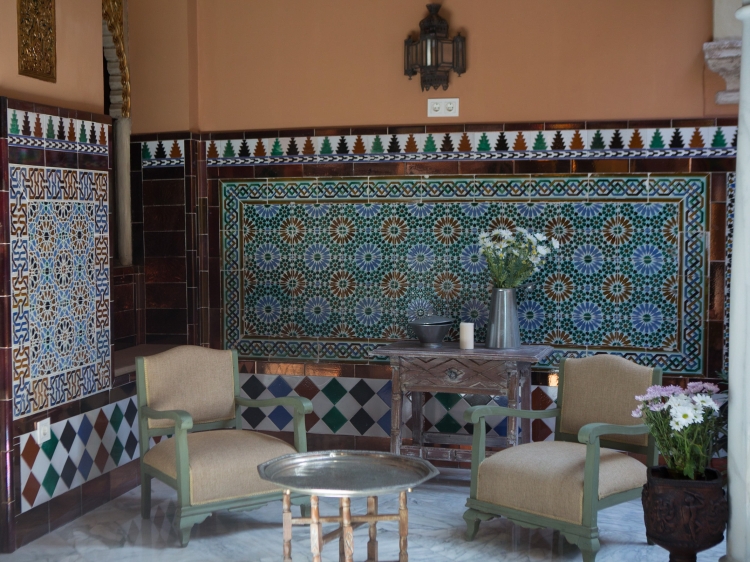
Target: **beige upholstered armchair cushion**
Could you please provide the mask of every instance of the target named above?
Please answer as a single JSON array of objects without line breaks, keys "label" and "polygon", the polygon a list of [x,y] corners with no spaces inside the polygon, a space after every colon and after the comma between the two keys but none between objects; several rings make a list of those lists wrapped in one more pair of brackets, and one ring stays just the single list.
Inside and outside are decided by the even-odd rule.
[{"label": "beige upholstered armchair cushion", "polygon": [[[527,444],[509,448],[492,455],[479,465],[477,500],[580,525],[582,521],[584,476],[586,445],[557,441]],[[601,448],[599,483],[599,499],[642,486],[646,483],[647,468],[641,462],[620,452]]]},{"label": "beige upholstered armchair cushion", "polygon": [[[195,505],[256,495],[276,491],[277,487],[261,479],[256,469],[257,465],[277,457],[297,452],[293,446],[279,439],[258,432],[232,429],[190,433],[187,434],[189,462],[190,488],[190,504]],[[175,439],[171,438],[159,442],[144,455],[143,462],[173,478],[177,479]]]},{"label": "beige upholstered armchair cushion", "polygon": [[[234,365],[231,351],[216,350],[195,346],[180,346],[159,354],[144,358],[146,397],[148,406],[156,410],[184,410],[190,414],[195,424],[231,419],[235,417],[234,388]],[[174,422],[168,420],[159,420],[149,419],[149,428],[172,427]]]},{"label": "beige upholstered armchair cushion", "polygon": [[[589,423],[605,423],[621,425],[630,425],[641,424],[642,420],[632,418],[631,412],[638,406],[634,396],[645,394],[647,389],[652,383],[653,369],[641,366],[618,356],[602,354],[580,359],[566,359],[564,366],[563,389],[561,408],[560,432],[577,435],[581,427]],[[611,435],[604,438],[611,440],[645,446],[648,442],[648,435],[633,436]]]}]

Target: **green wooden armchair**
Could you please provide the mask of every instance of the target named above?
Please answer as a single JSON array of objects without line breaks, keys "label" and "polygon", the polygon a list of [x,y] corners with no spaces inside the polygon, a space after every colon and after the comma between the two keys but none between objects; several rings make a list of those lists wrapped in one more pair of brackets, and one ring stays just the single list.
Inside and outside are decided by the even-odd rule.
[{"label": "green wooden armchair", "polygon": [[[584,561],[593,562],[600,547],[597,516],[599,510],[640,497],[648,469],[640,462],[618,450],[645,454],[649,466],[656,465],[657,455],[655,444],[646,427],[630,414],[637,404],[633,396],[643,394],[651,384],[661,384],[661,369],[642,367],[618,356],[602,354],[582,359],[562,359],[559,369],[558,408],[544,411],[522,411],[496,406],[480,406],[467,409],[464,414],[465,421],[474,423],[470,496],[466,504],[467,540],[473,540],[481,522],[502,515],[522,527],[558,529],[566,539],[581,549]],[[554,441],[531,443],[505,449],[485,459],[485,417],[498,415],[536,419],[556,417]]]},{"label": "green wooden armchair", "polygon": [[[312,412],[312,403],[305,398],[289,397],[260,400],[252,400],[240,397],[237,351],[214,350],[195,346],[181,346],[156,355],[136,358],[139,427],[140,435],[142,502],[142,518],[149,519],[151,506],[151,478],[157,478],[177,490],[178,506],[175,523],[183,547],[188,543],[192,526],[201,522],[213,512],[220,510],[251,510],[282,498],[282,491],[259,477],[256,466],[266,461],[290,453],[306,451],[305,414]],[[284,441],[259,432],[242,430],[241,407],[263,407],[277,405],[293,407],[294,447]],[[292,500],[306,512],[309,508],[309,497],[292,494]],[[172,435],[152,447],[148,446],[152,437]]]}]

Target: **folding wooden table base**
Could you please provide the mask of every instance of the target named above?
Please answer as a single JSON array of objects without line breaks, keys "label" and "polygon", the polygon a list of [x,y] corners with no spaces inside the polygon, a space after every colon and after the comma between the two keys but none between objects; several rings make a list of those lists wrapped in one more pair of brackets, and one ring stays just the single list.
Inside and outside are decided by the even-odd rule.
[{"label": "folding wooden table base", "polygon": [[[408,524],[408,515],[406,490],[399,493],[399,512],[395,514],[378,514],[378,497],[372,496],[367,498],[367,515],[352,515],[350,509],[350,497],[340,497],[339,516],[320,517],[318,496],[311,496],[311,517],[292,518],[290,491],[286,490],[283,496],[283,562],[292,562],[291,551],[292,525],[310,525],[311,549],[313,556],[313,562],[320,562],[323,545],[339,537],[339,562],[353,562],[353,530],[365,524],[369,525],[369,540],[367,546],[367,562],[378,562],[377,522],[388,521],[399,521],[399,562],[408,562],[407,546]],[[339,528],[323,535],[322,527],[323,523],[338,523]]]}]

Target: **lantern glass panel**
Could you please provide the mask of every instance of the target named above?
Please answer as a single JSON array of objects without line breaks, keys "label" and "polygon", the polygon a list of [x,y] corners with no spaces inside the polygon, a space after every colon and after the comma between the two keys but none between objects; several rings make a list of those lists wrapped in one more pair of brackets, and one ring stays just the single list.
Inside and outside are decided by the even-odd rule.
[{"label": "lantern glass panel", "polygon": [[453,68],[453,60],[454,56],[453,43],[451,40],[441,40],[439,43],[439,53],[438,66],[439,70],[447,72]]}]

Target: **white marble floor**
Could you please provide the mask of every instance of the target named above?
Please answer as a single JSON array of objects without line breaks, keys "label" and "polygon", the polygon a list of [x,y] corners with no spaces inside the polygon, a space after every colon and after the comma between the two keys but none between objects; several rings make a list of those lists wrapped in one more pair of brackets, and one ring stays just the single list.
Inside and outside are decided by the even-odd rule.
[{"label": "white marble floor", "polygon": [[[220,512],[193,529],[189,546],[182,550],[171,526],[175,495],[171,489],[154,480],[152,519],[144,522],[139,515],[140,487],[9,555],[0,555],[1,562],[144,561],[232,561],[277,562],[281,560],[282,531],[280,501],[253,512],[239,513]],[[412,562],[581,560],[580,551],[551,530],[525,530],[501,519],[483,523],[475,540],[469,543],[463,537],[465,526],[462,517],[465,499],[468,494],[468,471],[446,470],[439,477],[415,490],[409,497],[409,557]],[[657,546],[647,546],[640,500],[604,510],[599,517],[601,548],[597,560],[603,562],[667,562],[669,553]],[[398,559],[398,523],[381,523],[378,535],[381,561]],[[293,556],[295,561],[310,561],[308,528],[294,527]],[[367,527],[355,530],[355,560],[366,559]],[[699,562],[714,562],[725,553],[725,543],[698,555]],[[380,501],[380,512],[396,512],[398,496],[385,496]],[[321,514],[337,514],[337,500],[321,499]],[[338,545],[336,541],[325,546],[324,561],[337,561]],[[364,500],[352,500],[353,512],[364,512]]]}]

